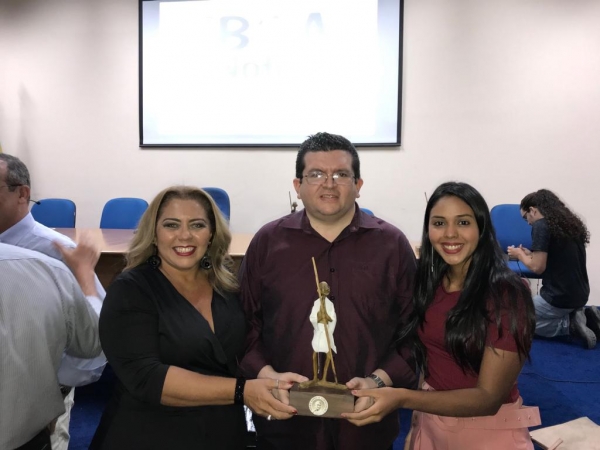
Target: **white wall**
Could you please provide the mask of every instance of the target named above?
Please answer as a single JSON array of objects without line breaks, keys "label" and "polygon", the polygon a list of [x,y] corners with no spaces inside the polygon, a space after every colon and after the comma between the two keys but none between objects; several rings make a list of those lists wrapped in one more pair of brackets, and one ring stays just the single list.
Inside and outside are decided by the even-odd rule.
[{"label": "white wall", "polygon": [[[592,302],[600,305],[600,212],[594,180],[599,178],[600,158],[600,1],[592,0],[405,0],[404,61],[402,147],[389,150],[362,149],[361,154],[364,185],[360,203],[404,230],[410,239],[419,240],[425,192],[430,193],[440,182],[451,179],[470,182],[484,194],[490,206],[499,203],[518,203],[525,194],[543,187],[556,191],[586,222],[593,236],[588,251],[588,267],[592,288]],[[0,142],[5,152],[21,157],[32,171],[34,197],[70,197],[78,204],[77,226],[97,227],[103,202],[115,196],[139,196],[149,200],[159,189],[177,183],[224,187],[232,196],[232,231],[253,232],[265,222],[289,212],[288,197],[294,172],[295,150],[141,150],[138,146],[138,34],[137,0],[1,0],[0,5]]]}]

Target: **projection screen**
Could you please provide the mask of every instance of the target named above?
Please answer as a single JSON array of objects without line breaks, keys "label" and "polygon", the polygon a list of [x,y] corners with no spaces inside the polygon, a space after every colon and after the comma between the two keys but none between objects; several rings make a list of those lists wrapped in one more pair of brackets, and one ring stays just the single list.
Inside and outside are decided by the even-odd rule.
[{"label": "projection screen", "polygon": [[400,145],[402,50],[402,0],[203,0],[181,1],[152,0],[140,2],[140,146],[145,147],[188,146],[192,147],[285,146],[297,145],[309,135],[322,131],[344,135],[357,145],[386,146]]}]

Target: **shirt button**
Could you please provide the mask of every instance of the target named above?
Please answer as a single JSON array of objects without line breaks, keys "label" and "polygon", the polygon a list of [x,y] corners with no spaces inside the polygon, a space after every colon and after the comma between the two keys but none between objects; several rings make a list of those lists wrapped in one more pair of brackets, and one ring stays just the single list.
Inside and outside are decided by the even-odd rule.
[{"label": "shirt button", "polygon": [[330,272],[335,272],[335,268],[330,268]]},{"label": "shirt button", "polygon": [[331,301],[335,300],[335,296],[333,295],[332,294],[329,298],[331,299],[329,300],[333,300]]}]

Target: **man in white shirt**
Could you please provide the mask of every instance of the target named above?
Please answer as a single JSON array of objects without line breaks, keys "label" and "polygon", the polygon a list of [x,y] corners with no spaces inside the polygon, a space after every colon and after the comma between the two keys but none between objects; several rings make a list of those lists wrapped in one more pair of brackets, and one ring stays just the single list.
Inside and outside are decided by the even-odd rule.
[{"label": "man in white shirt", "polygon": [[35,251],[0,243],[0,370],[0,449],[35,450],[49,449],[50,435],[56,420],[65,410],[58,379],[58,370],[63,353],[82,358],[93,358],[101,353],[98,331],[98,319],[101,303],[96,290],[93,271],[100,252],[84,244],[74,249],[64,249],[64,258],[70,265],[73,273],[61,262]]},{"label": "man in white shirt", "polygon": [[[0,153],[0,243],[9,244],[41,252],[53,258],[62,260],[62,256],[52,242],[57,242],[66,247],[75,247],[74,243],[65,236],[35,221],[29,211],[30,195],[30,177],[29,172],[25,164],[17,158],[8,154]],[[64,397],[65,409],[65,414],[59,418],[52,439],[52,450],[68,450],[70,411],[74,402],[74,391],[71,387],[86,385],[98,380],[106,363],[106,358],[102,354],[94,359],[83,359],[67,355],[63,359],[59,371],[59,379]],[[104,299],[105,291],[96,276],[95,283],[99,298]]]}]

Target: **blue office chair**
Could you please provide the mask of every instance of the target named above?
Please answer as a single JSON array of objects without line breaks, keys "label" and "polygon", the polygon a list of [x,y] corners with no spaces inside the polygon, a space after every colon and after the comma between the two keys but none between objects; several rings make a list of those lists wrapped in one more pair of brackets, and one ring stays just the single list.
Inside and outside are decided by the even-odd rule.
[{"label": "blue office chair", "polygon": [[31,214],[36,221],[50,228],[74,228],[76,219],[76,206],[73,200],[57,198],[40,199],[37,203],[34,203],[31,209]]},{"label": "blue office chair", "polygon": [[[493,207],[490,212],[492,223],[495,229],[497,239],[504,253],[506,253],[507,247],[513,245],[516,247],[522,245],[530,250],[532,244],[531,233],[531,227],[521,216],[519,204],[501,204]],[[508,264],[509,268],[521,276],[528,278],[541,278],[541,276],[531,271],[522,263],[515,260],[508,260]]]},{"label": "blue office chair", "polygon": [[203,190],[210,195],[215,202],[219,208],[225,218],[229,223],[230,217],[230,199],[226,191],[220,188],[214,187],[204,187]]},{"label": "blue office chair", "polygon": [[100,228],[121,229],[136,229],[139,221],[149,204],[144,200],[139,198],[115,198],[108,201],[103,208],[100,224]]},{"label": "blue office chair", "polygon": [[374,217],[374,213],[369,209],[365,208],[360,208],[361,210],[362,211],[367,214],[373,217]]}]

